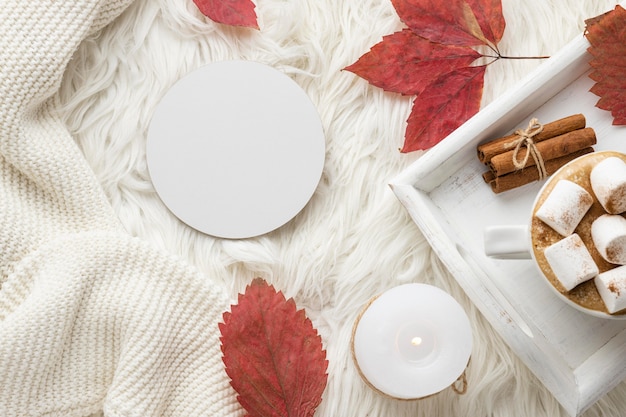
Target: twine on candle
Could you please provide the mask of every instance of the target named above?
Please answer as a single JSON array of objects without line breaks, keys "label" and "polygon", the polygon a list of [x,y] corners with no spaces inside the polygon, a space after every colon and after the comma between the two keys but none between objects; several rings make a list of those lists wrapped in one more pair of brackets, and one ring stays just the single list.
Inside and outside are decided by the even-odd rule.
[{"label": "twine on candle", "polygon": [[[532,138],[543,131],[543,125],[538,122],[538,118],[531,119],[527,128],[523,130],[519,129],[515,133],[518,137],[517,139],[506,144],[504,148],[509,149],[514,148],[512,159],[515,168],[519,170],[525,167],[530,155],[532,156],[539,174],[539,180],[546,178],[548,176],[544,161]],[[522,161],[518,160],[518,154],[523,145],[526,147],[527,151]]]},{"label": "twine on candle", "polygon": [[458,394],[461,395],[465,394],[467,391],[467,386],[468,386],[466,374],[466,370],[463,371],[463,372],[455,382],[451,386],[453,391]]}]

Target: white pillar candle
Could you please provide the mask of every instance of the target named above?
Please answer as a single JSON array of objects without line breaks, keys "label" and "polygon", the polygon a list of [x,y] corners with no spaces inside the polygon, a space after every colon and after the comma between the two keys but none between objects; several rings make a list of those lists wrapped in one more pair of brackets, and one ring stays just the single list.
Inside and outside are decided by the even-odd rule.
[{"label": "white pillar candle", "polygon": [[361,375],[368,384],[378,391],[393,398],[404,399],[418,399],[437,393],[453,384],[463,373],[468,363],[472,348],[472,335],[469,320],[462,307],[449,294],[434,286],[423,284],[406,284],[391,289],[374,299],[365,309],[355,323],[352,344],[354,360]]}]

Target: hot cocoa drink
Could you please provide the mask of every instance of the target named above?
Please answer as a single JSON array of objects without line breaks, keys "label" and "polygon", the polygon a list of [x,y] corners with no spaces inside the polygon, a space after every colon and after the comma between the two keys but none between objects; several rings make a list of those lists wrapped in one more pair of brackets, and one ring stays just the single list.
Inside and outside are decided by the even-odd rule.
[{"label": "hot cocoa drink", "polygon": [[[626,155],[615,152],[596,152],[577,159],[554,174],[543,188],[534,207],[531,226],[531,240],[533,253],[539,267],[550,283],[561,293],[573,302],[585,308],[615,315],[626,315],[626,268],[621,266],[626,264],[626,204],[625,200],[626,180]],[[600,168],[594,173],[595,166]]]}]

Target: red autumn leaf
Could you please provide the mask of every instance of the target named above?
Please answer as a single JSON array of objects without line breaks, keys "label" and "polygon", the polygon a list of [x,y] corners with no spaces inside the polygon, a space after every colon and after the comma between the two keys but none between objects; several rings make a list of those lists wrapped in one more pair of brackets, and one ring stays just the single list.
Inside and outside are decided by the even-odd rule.
[{"label": "red autumn leaf", "polygon": [[415,35],[411,30],[406,29],[384,37],[382,41],[374,46],[356,62],[345,69],[367,80],[372,84],[387,91],[396,92],[408,95],[416,95],[423,91],[425,87],[431,83],[441,75],[457,68],[468,66],[482,55],[471,48],[464,46],[444,45],[431,42],[424,38]]},{"label": "red autumn leaf", "polygon": [[430,85],[415,99],[411,113],[407,121],[407,127],[404,146],[401,151],[406,152],[427,149],[435,145],[472,116],[478,112],[481,103],[484,81],[485,66],[463,67],[443,75]]},{"label": "red autumn leaf", "polygon": [[446,1],[436,0],[391,0],[401,20],[417,35],[438,43],[464,46],[493,45],[497,44],[500,40],[504,31],[505,23],[502,13],[501,0],[450,0]]},{"label": "red autumn leaf", "polygon": [[247,288],[243,295],[239,295],[238,304],[231,307],[231,312],[223,313],[224,323],[220,323],[223,360],[232,385],[238,394],[238,400],[251,417],[311,417],[320,403],[322,393],[326,385],[328,364],[321,339],[303,310],[297,310],[293,299],[286,300],[283,294],[261,279],[255,279]]},{"label": "red autumn leaf", "polygon": [[250,0],[193,0],[196,5],[203,14],[216,22],[236,26],[248,27],[258,29],[257,17],[255,11],[255,4]]},{"label": "red autumn leaf", "polygon": [[626,10],[618,4],[614,10],[586,21],[586,36],[590,43],[589,52],[593,57],[589,63],[593,70],[589,76],[596,83],[589,91],[601,97],[596,104],[597,107],[611,112],[614,125],[626,125]]},{"label": "red autumn leaf", "polygon": [[503,58],[498,50],[498,44],[502,37],[505,29],[501,0],[451,0],[444,2],[437,0],[391,0],[400,18],[409,28],[387,36],[346,69],[367,80],[372,84],[388,91],[417,96],[408,120],[402,152],[426,149],[435,145],[477,112],[480,107],[484,82],[485,66],[472,66],[478,58],[486,56],[473,49],[472,46],[487,45],[496,55],[495,59]]}]

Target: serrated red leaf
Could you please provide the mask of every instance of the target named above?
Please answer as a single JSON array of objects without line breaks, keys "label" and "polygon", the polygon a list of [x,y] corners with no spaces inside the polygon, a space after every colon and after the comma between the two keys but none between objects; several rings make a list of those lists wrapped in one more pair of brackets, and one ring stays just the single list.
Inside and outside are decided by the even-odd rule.
[{"label": "serrated red leaf", "polygon": [[486,45],[490,44],[495,45],[500,41],[504,30],[504,18],[502,14],[501,0],[450,0],[446,1],[436,0],[391,0],[393,5],[401,20],[413,31],[419,36],[426,38],[434,42],[445,44],[468,46]]},{"label": "serrated red leaf", "polygon": [[591,92],[599,96],[603,96],[608,95],[615,94],[615,91],[610,87],[608,85],[595,83],[591,88],[590,91]]},{"label": "serrated red leaf", "polygon": [[367,80],[372,84],[387,91],[396,92],[407,95],[416,95],[442,74],[449,72],[456,68],[468,66],[482,55],[470,47],[438,44],[416,35],[409,28],[404,30],[385,36],[382,41],[372,47],[370,51],[361,57],[346,69]]},{"label": "serrated red leaf", "polygon": [[251,417],[285,417],[289,416],[312,417],[319,403],[327,381],[327,362],[321,339],[303,310],[298,310],[293,299],[286,300],[283,294],[261,279],[255,279],[239,297],[238,304],[231,307],[231,311],[223,314],[224,323],[220,323],[223,360],[233,388],[237,391],[239,402]]},{"label": "serrated red leaf", "polygon": [[443,75],[425,89],[414,101],[411,113],[408,119],[404,145],[400,152],[408,152],[427,149],[438,143],[471,117],[479,111],[481,102],[484,83],[485,66],[475,66],[462,68]]},{"label": "serrated red leaf", "polygon": [[611,71],[624,71],[626,68],[626,56],[615,56],[606,54],[602,55],[597,54],[599,58],[593,59],[589,61],[589,65],[593,68],[600,68],[609,67]]},{"label": "serrated red leaf", "polygon": [[258,29],[257,17],[255,11],[255,4],[250,0],[193,0],[196,5],[203,14],[215,22],[235,26],[248,27]]},{"label": "serrated red leaf", "polygon": [[626,124],[626,10],[618,4],[614,10],[587,20],[585,34],[590,43],[589,52],[593,57],[589,64],[594,69],[588,76],[597,83],[589,90],[600,97],[595,106],[604,110],[610,111],[613,117],[613,124],[620,125]]}]

